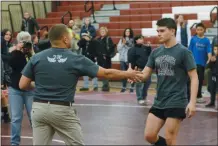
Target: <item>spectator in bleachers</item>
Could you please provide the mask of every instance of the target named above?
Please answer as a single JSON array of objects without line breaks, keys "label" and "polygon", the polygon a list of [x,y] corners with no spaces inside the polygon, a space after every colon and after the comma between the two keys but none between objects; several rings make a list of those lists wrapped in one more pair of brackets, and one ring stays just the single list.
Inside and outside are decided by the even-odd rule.
[{"label": "spectator in bleachers", "polygon": [[185,46],[186,47],[188,47],[188,44],[190,44],[191,35],[191,31],[190,30],[187,26],[187,24],[184,19],[183,15],[179,14],[181,15],[177,15],[176,17],[177,27],[177,31],[176,38],[177,42]]},{"label": "spectator in bleachers", "polygon": [[214,47],[213,52],[214,50],[213,54],[214,54],[211,58],[210,62],[209,62],[208,66],[211,70],[211,76],[210,81],[211,79],[210,86],[210,95],[211,93],[210,103],[205,106],[208,107],[215,107],[216,93],[216,89],[218,82],[217,84],[218,74],[218,44],[215,44]]},{"label": "spectator in bleachers", "polygon": [[9,48],[13,45],[11,44],[12,38],[12,34],[10,30],[8,29],[4,29],[3,31],[2,29],[1,36],[1,55],[2,59],[5,64],[7,63],[9,52]]},{"label": "spectator in bleachers", "polygon": [[35,29],[35,27],[37,31],[40,32],[40,28],[36,20],[34,20],[36,19],[32,17],[31,18],[30,13],[26,12],[24,14],[24,18],[22,20],[21,30],[24,31],[31,33],[29,34],[31,35],[36,34]]},{"label": "spectator in bleachers", "polygon": [[198,35],[193,36],[190,43],[189,48],[190,51],[192,51],[195,61],[197,65],[197,70],[199,81],[199,85],[197,98],[197,102],[200,103],[204,103],[205,101],[202,97],[202,89],[204,78],[204,73],[206,64],[209,63],[211,56],[211,47],[209,39],[204,36],[206,29],[204,25],[205,24],[199,23],[196,26],[196,34]]},{"label": "spectator in bleachers", "polygon": [[39,40],[38,45],[39,51],[42,51],[50,48],[51,46],[50,40],[48,38],[48,32],[46,31],[45,30],[42,36]]},{"label": "spectator in bleachers", "polygon": [[1,118],[4,122],[5,123],[9,123],[10,121],[9,113],[8,108],[8,99],[7,90],[7,86],[5,84],[6,77],[4,64],[1,58]]},{"label": "spectator in bleachers", "polygon": [[68,29],[69,27],[72,31],[72,29],[74,25],[74,20],[69,20],[68,25]]},{"label": "spectator in bleachers", "polygon": [[[90,32],[86,32],[81,34],[82,38],[81,39],[78,43],[79,49],[80,47],[79,51],[81,52],[81,54],[88,58],[95,63],[97,63],[96,60],[97,55],[96,54],[96,48],[99,46],[98,41],[94,40],[89,33]],[[87,76],[83,76],[84,83],[82,88],[80,88],[80,91],[88,91],[89,89],[89,77]],[[98,80],[95,76],[92,80],[93,82],[93,91],[98,91]],[[79,52],[77,53],[80,54]]]},{"label": "spectator in bleachers", "polygon": [[93,39],[94,38],[96,37],[96,30],[94,26],[90,24],[92,23],[91,22],[90,18],[85,18],[84,20],[84,24],[81,29],[80,36],[82,36],[82,33],[86,33],[89,32],[89,33]]},{"label": "spectator in bleachers", "polygon": [[[112,67],[111,57],[112,59],[115,55],[115,46],[111,38],[111,37],[108,36],[108,29],[106,27],[102,27],[98,30],[100,30],[100,36],[97,40],[100,42],[102,47],[98,47],[101,49],[97,50],[97,59],[98,65],[104,68],[108,69]],[[102,90],[103,91],[109,91],[110,89],[109,82],[110,81],[106,79],[102,79],[102,85],[103,83]]]},{"label": "spectator in bleachers", "polygon": [[28,61],[34,53],[31,42],[31,35],[27,32],[23,32],[23,31],[19,33],[18,32],[17,39],[18,44],[9,49],[9,52],[11,52],[11,56],[9,60],[9,65],[10,65],[12,69],[11,78],[11,82],[8,89],[9,103],[10,107],[11,123],[11,145],[20,145],[21,126],[23,118],[23,112],[24,106],[25,104],[26,111],[31,125],[31,112],[32,106],[33,94],[31,90],[27,91],[21,90],[19,87],[19,83],[21,76],[21,72],[27,63]]},{"label": "spectator in bleachers", "polygon": [[[134,46],[134,37],[133,30],[130,28],[126,28],[124,31],[123,36],[120,40],[117,46],[117,49],[119,53],[119,58],[120,62],[121,70],[127,70],[128,68],[128,58],[127,56],[128,50]],[[126,91],[127,81],[128,80],[123,80],[122,83],[122,87],[121,92],[125,92]],[[131,84],[130,93],[134,92],[134,84]]]},{"label": "spectator in bleachers", "polygon": [[[134,47],[129,49],[128,54],[128,63],[132,63],[131,64],[132,69],[135,69],[139,71],[142,71],[145,67],[147,63],[149,56],[151,52],[151,47],[148,45],[144,44],[144,38],[142,35],[138,35],[134,38],[134,42],[135,46]],[[142,105],[146,104],[147,96],[148,89],[151,83],[151,78],[150,78],[145,82],[137,82],[136,85],[136,93],[137,99],[139,104]]]},{"label": "spectator in bleachers", "polygon": [[78,51],[79,47],[78,44],[77,46],[79,39],[80,41],[80,35],[82,23],[80,19],[75,19],[71,29],[69,30],[72,30],[72,36],[73,34],[72,39],[73,37],[71,44],[71,50],[74,51],[74,50]]},{"label": "spectator in bleachers", "polygon": [[40,50],[38,46],[39,40],[37,36],[38,35],[33,35],[32,34],[31,39],[33,43],[33,48],[35,53],[41,52],[40,51]]}]

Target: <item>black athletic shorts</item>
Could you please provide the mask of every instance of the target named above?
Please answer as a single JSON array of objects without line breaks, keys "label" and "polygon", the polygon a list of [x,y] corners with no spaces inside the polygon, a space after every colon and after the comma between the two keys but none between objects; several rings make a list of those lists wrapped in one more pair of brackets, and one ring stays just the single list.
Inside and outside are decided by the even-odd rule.
[{"label": "black athletic shorts", "polygon": [[150,107],[152,108],[149,110],[149,113],[151,113],[155,115],[157,117],[163,120],[166,120],[168,118],[173,118],[180,119],[182,120],[186,118],[185,108],[175,108],[159,109],[154,107]]}]

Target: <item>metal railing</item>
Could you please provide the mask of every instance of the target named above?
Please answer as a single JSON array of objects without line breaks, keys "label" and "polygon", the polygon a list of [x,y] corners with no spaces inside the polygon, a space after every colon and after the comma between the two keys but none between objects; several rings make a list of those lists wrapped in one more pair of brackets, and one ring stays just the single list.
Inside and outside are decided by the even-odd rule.
[{"label": "metal railing", "polygon": [[117,8],[115,6],[115,1],[113,0],[113,10],[117,10]]},{"label": "metal railing", "polygon": [[[92,13],[93,19],[93,23],[98,23],[96,21],[94,11],[95,13],[94,2],[92,1],[85,1],[84,8],[85,12],[87,12],[91,11]],[[91,2],[91,6],[88,10],[87,8],[89,2]]]},{"label": "metal railing", "polygon": [[8,12],[10,21],[11,23],[10,22],[11,27],[11,31],[14,32],[14,30],[12,22],[12,16],[9,10],[1,10],[1,12]]},{"label": "metal railing", "polygon": [[64,25],[65,24],[64,21],[65,16],[68,14],[70,15],[70,20],[72,20],[72,13],[69,11],[68,11],[61,17],[61,21]]},{"label": "metal railing", "polygon": [[[11,26],[13,34],[14,32],[13,20],[11,16],[12,16],[11,12],[11,8],[10,10],[11,6],[20,6],[21,11],[21,15],[23,15],[23,9],[21,3],[21,1],[19,1],[19,4],[9,4],[8,7],[9,14],[11,18],[10,19],[12,28]],[[22,17],[21,18],[22,20]]]},{"label": "metal railing", "polygon": [[199,23],[195,23],[189,28],[191,29],[197,25]]},{"label": "metal railing", "polygon": [[[215,6],[215,8],[214,6],[210,12],[210,22],[214,24],[217,19],[218,21],[218,6]],[[213,21],[213,12],[216,8],[217,12],[216,20],[215,18]]]}]

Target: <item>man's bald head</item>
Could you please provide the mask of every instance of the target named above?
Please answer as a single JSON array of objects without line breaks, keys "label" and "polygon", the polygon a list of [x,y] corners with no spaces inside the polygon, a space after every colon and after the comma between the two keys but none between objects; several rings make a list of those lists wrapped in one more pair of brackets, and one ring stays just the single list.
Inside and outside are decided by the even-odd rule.
[{"label": "man's bald head", "polygon": [[57,46],[65,44],[68,47],[64,47],[66,48],[70,47],[69,45],[71,44],[72,36],[69,31],[67,26],[63,24],[57,24],[55,25],[49,30],[48,37],[50,41],[53,46]]}]

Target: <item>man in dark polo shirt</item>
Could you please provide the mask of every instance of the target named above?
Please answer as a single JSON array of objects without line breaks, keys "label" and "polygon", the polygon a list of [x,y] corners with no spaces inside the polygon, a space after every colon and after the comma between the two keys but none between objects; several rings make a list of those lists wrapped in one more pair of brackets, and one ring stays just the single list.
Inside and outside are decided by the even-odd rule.
[{"label": "man in dark polo shirt", "polygon": [[[164,44],[153,51],[152,52],[149,57],[146,67],[144,68],[142,77],[145,81],[150,77],[154,69],[156,71],[158,80],[157,81],[157,93],[152,106],[149,112],[145,128],[145,138],[148,142],[157,146],[163,146],[176,145],[177,137],[182,120],[185,119],[187,113],[189,118],[194,116],[196,107],[196,100],[198,88],[198,78],[196,70],[196,65],[194,61],[194,58],[189,50],[182,45],[177,43],[175,35],[176,35],[177,26],[174,20],[170,18],[164,18],[157,21],[157,29],[159,40],[159,42]],[[188,103],[187,92],[187,87],[186,85],[188,77],[190,77],[191,83],[191,94],[190,100]],[[165,124],[165,138],[158,136],[159,131]]]},{"label": "man in dark polo shirt", "polygon": [[51,143],[54,133],[57,132],[60,137],[64,140],[67,145],[84,145],[80,122],[76,114],[75,109],[73,105],[76,86],[78,81],[79,77],[84,75],[92,77],[104,78],[111,79],[124,79],[129,78],[137,80],[137,73],[140,72],[132,71],[121,71],[113,69],[105,69],[97,65],[87,58],[82,55],[75,54],[69,50],[71,43],[72,37],[68,30],[66,25],[59,24],[52,27],[49,32],[49,38],[52,45],[52,48],[46,50],[39,53],[32,57],[22,72],[22,76],[19,85],[20,89],[25,89],[27,90],[32,87],[31,81],[35,81],[35,92],[33,105],[32,110],[33,143],[35,145],[48,145]]}]

